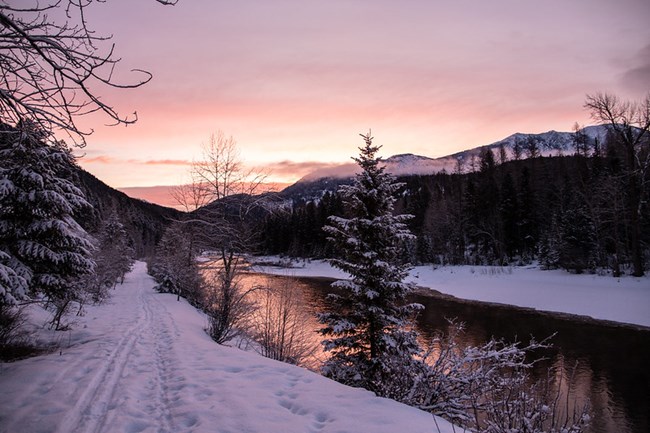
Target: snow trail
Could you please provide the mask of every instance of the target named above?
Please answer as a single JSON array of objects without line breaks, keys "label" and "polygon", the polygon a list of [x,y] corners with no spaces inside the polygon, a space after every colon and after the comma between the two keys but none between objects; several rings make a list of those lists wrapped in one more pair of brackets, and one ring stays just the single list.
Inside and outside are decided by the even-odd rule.
[{"label": "snow trail", "polygon": [[[80,318],[69,334],[70,343],[55,353],[0,365],[0,433],[98,433],[103,432],[138,433],[205,432],[222,433],[377,432],[438,432],[429,414],[386,399],[378,398],[368,391],[346,387],[304,369],[284,364],[233,348],[216,345],[204,332],[206,318],[183,300],[178,302],[175,295],[160,294],[152,290],[154,282],[146,273],[146,264],[138,262],[123,284],[118,286],[107,304],[88,307],[85,316]],[[444,433],[452,431],[450,425],[438,419]]]},{"label": "snow trail", "polygon": [[[56,373],[54,378],[40,371],[41,380],[26,388],[20,395],[24,398],[30,395],[42,396],[46,406],[64,397],[71,406],[65,410],[57,405],[51,409],[37,413],[44,421],[61,413],[65,413],[51,431],[58,433],[93,432],[107,431],[106,424],[111,425],[110,430],[135,432],[151,425],[142,419],[151,418],[156,419],[156,431],[173,432],[166,384],[171,374],[169,364],[172,352],[169,325],[171,315],[160,314],[165,309],[155,301],[151,278],[147,276],[144,263],[137,263],[133,271],[105,307],[90,307],[85,325],[79,334],[85,334],[84,330],[97,331],[98,337],[76,346],[74,342],[70,348],[62,348],[60,356],[52,355],[46,356],[48,367],[44,369]],[[16,412],[15,417],[6,424],[0,423],[1,431],[23,431],[25,421],[38,425],[38,419],[34,420],[29,406],[25,406],[24,410]],[[137,414],[140,410],[150,416],[144,418],[139,414],[126,423],[122,416],[117,414],[127,400],[130,413]]]},{"label": "snow trail", "polygon": [[[57,430],[58,433],[85,432],[96,432],[100,431],[114,396],[116,387],[124,370],[127,361],[135,345],[136,341],[140,339],[145,327],[150,326],[151,314],[147,309],[143,307],[135,324],[125,333],[102,366],[99,372],[94,376],[69,413],[64,419]],[[144,307],[145,303],[141,301],[140,305]]]}]

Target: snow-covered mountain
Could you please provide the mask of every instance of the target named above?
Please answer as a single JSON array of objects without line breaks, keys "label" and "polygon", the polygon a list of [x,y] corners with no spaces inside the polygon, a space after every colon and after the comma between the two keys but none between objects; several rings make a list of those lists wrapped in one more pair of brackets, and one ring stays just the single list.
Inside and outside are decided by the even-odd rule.
[{"label": "snow-covered mountain", "polygon": [[[575,133],[569,132],[548,131],[544,133],[536,134],[516,133],[494,143],[473,148],[442,157],[434,158],[407,153],[392,156],[384,160],[387,170],[397,176],[412,175],[434,174],[442,171],[453,172],[461,161],[465,172],[471,170],[467,165],[473,157],[478,158],[485,148],[491,149],[497,158],[501,148],[505,150],[507,157],[512,160],[519,146],[521,154],[519,158],[524,159],[529,155],[527,149],[528,144],[534,141],[541,156],[569,155],[575,153]],[[315,171],[302,178],[299,182],[313,182],[328,178],[347,178],[355,174],[358,167],[353,163],[345,163],[334,167]],[[589,126],[580,131],[585,135],[591,144],[597,139],[602,143],[608,130],[605,126]]]},{"label": "snow-covered mountain", "polygon": [[[397,176],[405,175],[426,174],[430,174],[438,172],[446,168],[447,163],[443,158],[435,159],[423,156],[407,153],[392,156],[384,160],[387,170]],[[317,170],[303,177],[297,182],[311,182],[320,180],[326,178],[347,178],[352,176],[358,171],[358,164],[351,162],[328,168]]]},{"label": "snow-covered mountain", "polygon": [[[521,160],[529,157],[531,146],[535,147],[539,156],[548,156],[571,155],[575,153],[576,133],[550,131],[539,134],[515,133],[499,141],[442,157],[434,158],[407,153],[392,156],[384,160],[387,171],[397,176],[422,175],[434,174],[444,171],[450,173],[460,170],[464,172],[472,171],[472,163],[479,164],[481,153],[486,149],[491,149],[498,162],[502,148],[509,160],[514,158],[518,153]],[[316,200],[326,191],[335,191],[341,183],[345,183],[357,172],[358,168],[357,164],[350,162],[333,167],[317,170],[305,176],[296,183],[282,191],[281,196],[291,199]],[[589,126],[581,130],[589,144],[593,144],[597,139],[600,144],[604,142],[607,131],[607,126]]]},{"label": "snow-covered mountain", "polygon": [[[537,144],[541,156],[550,156],[569,155],[575,153],[576,132],[559,132],[551,130],[547,132],[538,134],[515,133],[503,139],[491,144],[456,153],[439,159],[451,159],[456,160],[460,158],[466,160],[470,159],[472,155],[478,157],[483,150],[487,148],[492,150],[495,154],[495,158],[502,147],[506,150],[508,158],[513,158],[517,146],[521,146],[521,160],[528,157],[526,147],[531,140]],[[586,127],[579,131],[587,138],[589,144],[593,144],[596,139],[601,143],[604,141],[607,133],[607,127],[601,125]]]}]

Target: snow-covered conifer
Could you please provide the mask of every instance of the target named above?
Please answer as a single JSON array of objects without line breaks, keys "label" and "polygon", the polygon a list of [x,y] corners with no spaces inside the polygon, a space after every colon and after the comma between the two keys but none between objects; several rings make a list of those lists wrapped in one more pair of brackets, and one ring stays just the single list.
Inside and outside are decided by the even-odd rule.
[{"label": "snow-covered conifer", "polygon": [[0,124],[0,302],[13,303],[34,294],[42,294],[53,300],[70,298],[73,282],[80,276],[93,271],[94,263],[91,258],[92,246],[85,231],[78,225],[73,216],[75,212],[88,204],[82,192],[71,180],[71,170],[75,162],[70,150],[61,142],[50,145],[46,144],[47,136],[32,124],[23,123],[14,128]]},{"label": "snow-covered conifer", "polygon": [[386,395],[384,384],[391,381],[395,366],[411,362],[420,349],[414,332],[410,330],[410,320],[419,304],[404,304],[405,296],[413,286],[403,282],[409,268],[401,254],[403,244],[413,238],[405,223],[411,216],[393,214],[396,193],[401,187],[385,169],[376,153],[381,148],[372,144],[372,136],[362,135],[365,142],[356,161],[361,168],[352,185],[342,186],[339,191],[343,198],[348,217],[331,217],[325,228],[336,255],[331,261],[332,265],[351,275],[351,279],[334,282],[334,287],[340,290],[340,294],[330,296],[334,307],[331,312],[320,315],[320,322],[326,326],[319,331],[325,336],[324,347],[332,356],[324,365],[324,374],[341,382],[370,389],[381,395]]},{"label": "snow-covered conifer", "polygon": [[96,248],[94,258],[96,265],[95,273],[88,282],[94,301],[100,301],[107,296],[107,289],[114,288],[117,283],[124,280],[125,275],[132,267],[135,257],[133,242],[122,223],[116,211],[112,210],[104,220],[95,236]]},{"label": "snow-covered conifer", "polygon": [[192,234],[186,231],[192,227],[182,223],[174,222],[168,226],[157,248],[155,257],[150,267],[150,272],[159,284],[155,287],[158,291],[177,294],[179,299],[184,296],[190,303],[199,305],[201,299],[200,288],[200,277],[198,264],[195,259],[197,251],[191,240]]}]

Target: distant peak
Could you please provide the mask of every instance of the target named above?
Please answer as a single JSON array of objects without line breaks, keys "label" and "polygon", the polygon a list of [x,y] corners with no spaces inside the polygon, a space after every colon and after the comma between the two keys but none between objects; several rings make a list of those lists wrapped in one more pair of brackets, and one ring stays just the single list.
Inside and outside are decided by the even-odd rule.
[{"label": "distant peak", "polygon": [[418,161],[422,161],[431,160],[432,158],[411,153],[405,153],[401,154],[396,154],[383,160],[389,162],[397,162]]}]

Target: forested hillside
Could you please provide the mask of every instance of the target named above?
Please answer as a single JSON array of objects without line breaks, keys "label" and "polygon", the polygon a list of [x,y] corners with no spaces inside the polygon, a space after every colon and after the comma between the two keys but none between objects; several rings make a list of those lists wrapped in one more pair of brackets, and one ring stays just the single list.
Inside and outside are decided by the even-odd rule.
[{"label": "forested hillside", "polygon": [[[492,151],[486,148],[482,153],[475,171],[461,174],[442,173],[399,178],[405,185],[397,206],[397,212],[407,212],[413,215],[410,225],[418,239],[408,247],[410,261],[443,264],[518,264],[539,260],[543,266],[564,268],[577,272],[606,268],[616,275],[631,266],[633,257],[633,227],[626,209],[629,198],[629,181],[623,153],[615,145],[594,149],[589,156],[580,155],[547,157],[540,156],[498,164]],[[289,210],[267,217],[263,238],[264,252],[305,257],[325,257],[329,253],[322,227],[330,215],[345,215],[338,193],[326,191],[319,200],[295,201]],[[646,258],[644,264],[647,269],[647,249],[650,241],[649,208],[645,205],[640,208],[640,242]],[[644,189],[642,202],[647,204],[648,190]],[[644,183],[648,183],[648,173],[644,173]]]},{"label": "forested hillside", "polygon": [[109,186],[86,171],[77,167],[76,173],[79,184],[92,208],[87,210],[80,218],[80,222],[84,228],[90,232],[97,228],[103,219],[112,212],[116,212],[133,242],[133,246],[137,257],[143,257],[152,255],[156,245],[160,240],[168,224],[174,219],[178,219],[181,212],[174,209],[132,198],[121,192]]}]

